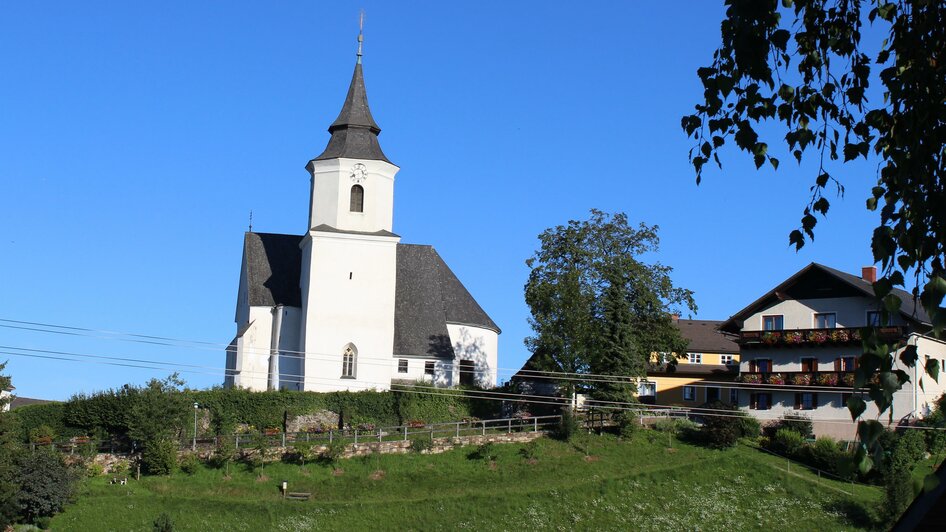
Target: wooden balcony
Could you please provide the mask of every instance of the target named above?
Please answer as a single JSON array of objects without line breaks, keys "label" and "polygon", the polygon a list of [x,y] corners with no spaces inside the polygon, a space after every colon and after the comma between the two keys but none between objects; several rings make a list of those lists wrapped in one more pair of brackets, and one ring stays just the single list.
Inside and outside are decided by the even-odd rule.
[{"label": "wooden balcony", "polygon": [[839,387],[852,388],[854,381],[854,371],[819,371],[815,372],[793,371],[783,372],[742,372],[736,381],[748,384],[759,384],[799,386]]},{"label": "wooden balcony", "polygon": [[[862,337],[862,328],[822,328],[815,329],[776,330],[766,331],[741,331],[736,342],[743,346],[786,347],[846,345],[860,344]],[[897,326],[888,326],[875,329],[882,340],[889,341],[902,338],[907,332],[905,327]]]}]

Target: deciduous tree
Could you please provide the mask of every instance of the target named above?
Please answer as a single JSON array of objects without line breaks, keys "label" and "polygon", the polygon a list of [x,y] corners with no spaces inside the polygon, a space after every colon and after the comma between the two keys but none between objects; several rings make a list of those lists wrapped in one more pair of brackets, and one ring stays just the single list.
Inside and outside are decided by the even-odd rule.
[{"label": "deciduous tree", "polygon": [[[874,258],[882,267],[882,276],[873,287],[889,314],[898,311],[902,302],[890,292],[913,276],[913,293],[931,318],[933,334],[941,335],[946,325],[946,309],[941,305],[946,291],[946,182],[946,3],[935,0],[782,0],[780,7],[776,0],[726,0],[727,10],[721,25],[722,43],[713,55],[713,63],[696,71],[704,86],[704,98],[682,122],[683,129],[697,142],[689,154],[699,183],[706,163],[712,161],[721,167],[720,151],[730,141],[753,158],[756,166],[780,166],[761,123],[774,121],[788,151],[800,163],[806,156],[817,160],[810,197],[803,209],[799,227],[789,233],[789,243],[798,249],[814,237],[818,216],[826,216],[831,204],[826,192],[832,188],[843,195],[843,185],[835,176],[837,166],[861,157],[877,161],[877,172],[867,178],[876,182],[865,205],[880,216],[870,244]],[[890,347],[868,336],[854,386],[865,385],[881,413],[890,410],[893,395],[910,378],[906,372],[894,370]],[[859,453],[862,470],[871,467],[870,453],[879,458],[882,453],[876,445],[879,423],[861,420],[859,430],[863,445]],[[862,40],[866,23],[880,28],[883,38],[874,57],[864,52],[871,45]],[[856,419],[863,413],[865,402],[856,397],[847,405]],[[883,98],[867,99],[867,90],[871,82],[882,85]],[[917,363],[916,349],[907,349],[900,358],[910,367]],[[932,359],[924,368],[933,379],[938,378],[938,362]]]}]

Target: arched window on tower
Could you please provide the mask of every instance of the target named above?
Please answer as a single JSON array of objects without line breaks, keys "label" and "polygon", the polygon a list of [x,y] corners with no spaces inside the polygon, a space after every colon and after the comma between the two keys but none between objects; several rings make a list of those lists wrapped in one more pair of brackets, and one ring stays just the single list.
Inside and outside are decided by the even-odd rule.
[{"label": "arched window on tower", "polygon": [[356,374],[357,354],[357,348],[352,344],[348,344],[345,348],[343,353],[342,368],[342,378],[355,378]]},{"label": "arched window on tower", "polygon": [[350,212],[363,212],[364,204],[364,188],[360,185],[357,184],[352,186],[350,194]]}]

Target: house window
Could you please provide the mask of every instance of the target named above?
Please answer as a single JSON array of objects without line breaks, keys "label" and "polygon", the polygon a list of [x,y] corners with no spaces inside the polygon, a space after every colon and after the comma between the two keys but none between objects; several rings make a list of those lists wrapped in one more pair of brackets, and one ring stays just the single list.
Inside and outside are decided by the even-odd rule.
[{"label": "house window", "polygon": [[816,393],[808,392],[795,393],[795,410],[813,410],[818,406]]},{"label": "house window", "polygon": [[686,401],[696,401],[696,386],[683,386],[683,399]]},{"label": "house window", "polygon": [[805,357],[807,358],[801,358],[801,372],[818,372],[818,360],[815,358]]},{"label": "house window", "polygon": [[735,406],[738,406],[739,402],[739,390],[735,388],[731,388],[729,391],[729,403]]},{"label": "house window", "polygon": [[873,327],[877,327],[889,324],[889,319],[884,321],[883,317],[883,313],[880,311],[867,311],[867,325]]},{"label": "house window", "polygon": [[342,378],[355,378],[355,371],[357,360],[357,350],[350,343],[345,349],[343,355],[342,374]]},{"label": "house window", "polygon": [[431,361],[427,361],[426,363],[425,361],[425,375],[428,375],[433,376],[435,372],[435,362]]},{"label": "house window", "polygon": [[646,404],[655,404],[656,400],[656,382],[646,381],[642,381],[638,383],[638,398],[641,403]]},{"label": "house window", "polygon": [[770,315],[768,316],[763,316],[763,330],[770,331],[779,330],[783,329],[783,315]]},{"label": "house window", "polygon": [[360,185],[357,184],[352,186],[350,194],[350,212],[356,212],[360,213],[363,212],[364,204],[364,188]]},{"label": "house window", "polygon": [[814,327],[819,329],[832,328],[836,327],[836,313],[816,313],[814,316]]},{"label": "house window", "polygon": [[750,409],[765,410],[771,409],[772,403],[772,393],[754,393],[750,395]]},{"label": "house window", "polygon": [[702,354],[700,353],[688,353],[688,362],[691,364],[701,364],[702,362]]},{"label": "house window", "polygon": [[716,387],[706,387],[706,401],[707,403],[720,400],[720,388]]},{"label": "house window", "polygon": [[842,371],[846,372],[855,371],[857,364],[856,357],[840,357],[835,360],[835,371]]},{"label": "house window", "polygon": [[461,385],[470,386],[475,385],[476,379],[476,370],[474,361],[470,360],[461,360],[459,364],[459,381]]},{"label": "house window", "polygon": [[728,365],[732,365],[736,363],[735,358],[735,356],[731,354],[721,354],[720,357],[720,363],[723,364]]},{"label": "house window", "polygon": [[772,369],[772,361],[769,359],[758,359],[749,361],[749,373],[771,373]]},{"label": "house window", "polygon": [[406,359],[399,359],[398,362],[398,373],[408,373],[408,362],[410,362]]}]

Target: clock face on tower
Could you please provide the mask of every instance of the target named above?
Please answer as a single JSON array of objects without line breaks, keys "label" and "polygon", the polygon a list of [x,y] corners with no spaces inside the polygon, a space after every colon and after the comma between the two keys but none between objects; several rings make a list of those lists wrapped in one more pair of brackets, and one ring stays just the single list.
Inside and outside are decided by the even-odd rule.
[{"label": "clock face on tower", "polygon": [[367,169],[365,165],[361,163],[356,163],[352,168],[350,174],[351,181],[356,184],[359,184],[366,180],[367,174]]}]

